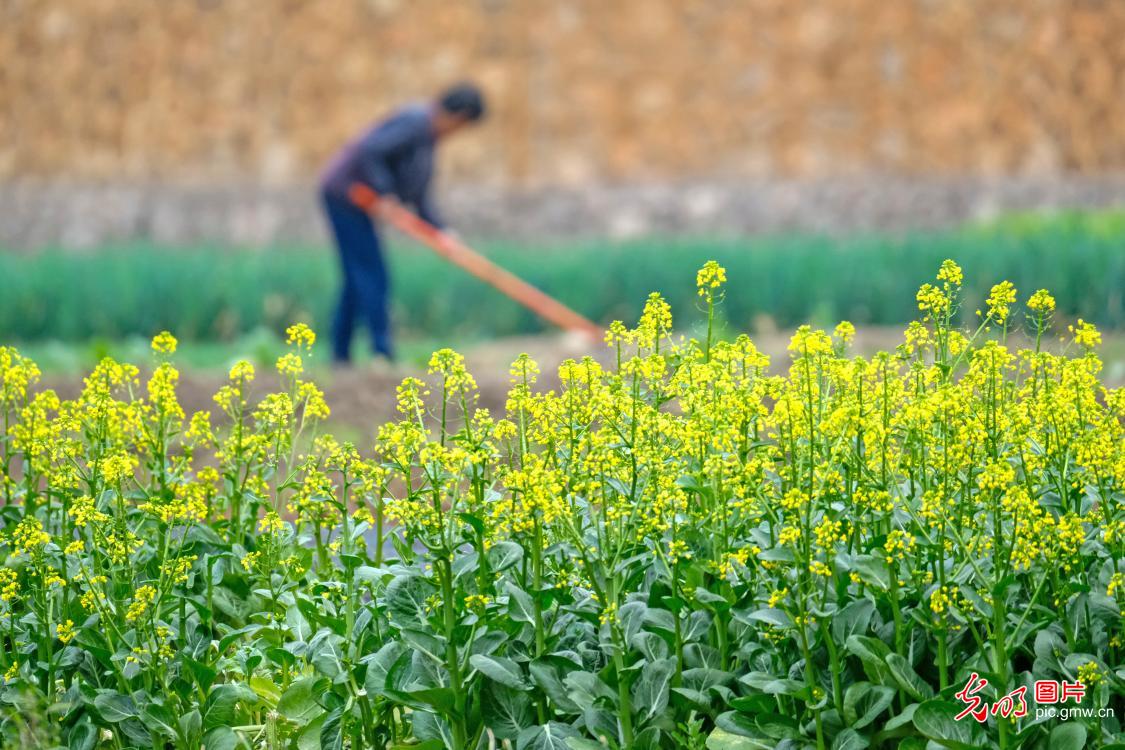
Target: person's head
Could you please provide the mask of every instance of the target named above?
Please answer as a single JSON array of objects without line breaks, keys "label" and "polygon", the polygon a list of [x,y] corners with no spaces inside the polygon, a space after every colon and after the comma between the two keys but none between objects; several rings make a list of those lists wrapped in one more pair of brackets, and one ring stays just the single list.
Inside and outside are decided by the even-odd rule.
[{"label": "person's head", "polygon": [[467,125],[477,123],[484,117],[486,110],[483,94],[475,84],[466,82],[451,86],[440,95],[435,103],[433,118],[433,129],[438,138],[447,136],[461,129]]}]

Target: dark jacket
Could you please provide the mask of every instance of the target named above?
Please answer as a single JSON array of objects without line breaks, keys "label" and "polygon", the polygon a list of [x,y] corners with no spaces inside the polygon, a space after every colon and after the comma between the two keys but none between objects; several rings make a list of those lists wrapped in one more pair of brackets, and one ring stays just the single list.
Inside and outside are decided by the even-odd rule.
[{"label": "dark jacket", "polygon": [[438,227],[443,226],[430,197],[436,139],[431,124],[431,109],[425,105],[411,105],[403,108],[372,127],[357,139],[347,145],[333,158],[322,175],[321,186],[325,194],[338,198],[346,198],[348,189],[353,182],[363,182],[382,195],[394,195],[403,203],[413,206],[420,217]]}]

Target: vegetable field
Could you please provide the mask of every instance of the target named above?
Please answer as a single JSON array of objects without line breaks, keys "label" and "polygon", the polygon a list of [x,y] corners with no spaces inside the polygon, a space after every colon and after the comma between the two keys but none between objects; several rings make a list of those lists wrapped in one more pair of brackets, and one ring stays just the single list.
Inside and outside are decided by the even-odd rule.
[{"label": "vegetable field", "polygon": [[[694,341],[672,337],[672,307],[659,293],[648,296],[634,328],[615,322],[607,330],[608,366],[588,357],[562,362],[558,389],[544,390],[537,362],[523,355],[510,364],[507,406],[492,413],[478,407],[475,380],[451,349],[434,352],[426,379],[407,377],[397,389],[398,414],[361,445],[340,442],[318,429],[332,407],[304,371],[315,334],[305,325],[291,326],[274,374],[236,363],[208,411],[185,413],[177,397],[176,338],[160,333],[145,371],[106,358],[90,373],[78,398],[64,401],[39,385],[38,367],[11,347],[0,349],[0,551],[0,708],[4,746],[91,748],[371,748],[565,750],[625,749],[1125,748],[1125,620],[1125,390],[1101,387],[1098,328],[1060,313],[1071,301],[995,279],[967,279],[958,264],[937,259],[938,276],[907,296],[916,320],[898,347],[866,358],[850,354],[854,325],[798,329],[786,361],[771,361],[745,336],[716,335],[727,289],[756,282],[712,261],[667,286],[703,322]],[[1049,700],[1036,683],[1061,685],[1067,695]],[[1041,342],[1062,335],[1066,352],[1047,353]],[[1027,348],[1008,343],[1018,329]]]},{"label": "vegetable field", "polygon": [[[700,322],[703,314],[683,280],[708,259],[718,259],[736,280],[721,314],[738,331],[768,323],[787,329],[811,321],[827,327],[844,318],[858,325],[900,325],[915,317],[914,289],[902,280],[924,278],[946,257],[957,257],[966,270],[965,309],[958,323],[971,324],[994,279],[1007,278],[1021,288],[1052,287],[1060,302],[1059,314],[1069,319],[1080,317],[1103,327],[1125,327],[1125,212],[1102,212],[1007,218],[989,225],[956,230],[838,238],[806,234],[750,238],[656,238],[624,242],[589,241],[539,246],[485,245],[486,255],[598,322],[637,319],[648,292],[659,291],[678,312],[678,326]],[[115,340],[169,329],[185,341],[231,341],[262,328],[279,334],[296,319],[326,331],[339,282],[336,255],[330,248],[286,247],[250,251],[219,247],[174,248],[133,245],[76,253],[0,254],[0,278],[21,279],[0,295],[0,338],[6,342]],[[542,332],[543,322],[478,281],[447,266],[424,249],[392,235],[391,267],[396,326],[408,336],[460,341]]]}]

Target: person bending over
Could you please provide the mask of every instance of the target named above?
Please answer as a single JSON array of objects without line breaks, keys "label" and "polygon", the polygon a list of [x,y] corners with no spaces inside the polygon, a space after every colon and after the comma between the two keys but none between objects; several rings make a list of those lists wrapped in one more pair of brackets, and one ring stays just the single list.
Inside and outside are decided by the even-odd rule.
[{"label": "person bending over", "polygon": [[432,102],[405,106],[375,124],[343,148],[329,163],[321,179],[321,199],[340,257],[343,281],[332,329],[333,358],[337,364],[349,363],[351,343],[357,319],[367,326],[375,353],[393,361],[394,349],[389,316],[389,279],[377,226],[368,213],[351,202],[347,194],[353,182],[368,185],[380,198],[411,206],[421,218],[440,229],[444,226],[433,204],[430,190],[436,145],[451,135],[483,119],[485,112],[484,96],[478,87],[468,82],[451,86]]}]

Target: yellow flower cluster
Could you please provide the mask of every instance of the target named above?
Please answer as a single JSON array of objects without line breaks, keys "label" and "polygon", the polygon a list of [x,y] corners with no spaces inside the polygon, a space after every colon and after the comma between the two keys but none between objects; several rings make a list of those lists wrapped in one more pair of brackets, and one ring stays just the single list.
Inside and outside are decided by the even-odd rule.
[{"label": "yellow flower cluster", "polygon": [[[104,675],[128,683],[196,638],[231,650],[211,655],[228,680],[247,679],[262,687],[311,676],[328,659],[308,658],[310,630],[329,622],[357,630],[345,651],[408,627],[415,643],[429,644],[431,624],[441,638],[487,637],[496,613],[523,621],[494,631],[540,635],[519,646],[519,665],[559,649],[606,647],[605,669],[633,670],[635,645],[665,650],[664,638],[696,638],[676,660],[754,671],[776,664],[789,681],[804,670],[806,696],[823,695],[833,678],[815,666],[835,613],[878,605],[870,627],[900,654],[925,653],[920,670],[942,669],[947,686],[965,659],[945,653],[953,633],[973,634],[973,645],[1011,638],[1012,617],[1039,626],[1053,605],[1060,617],[1125,593],[1125,391],[1102,386],[1098,330],[1081,320],[1072,329],[1077,355],[1038,346],[1057,304],[1043,289],[1026,302],[1037,343],[1017,351],[1003,335],[1017,315],[1016,289],[1006,282],[994,286],[977,332],[954,330],[965,276],[950,260],[916,294],[923,319],[908,325],[901,347],[867,357],[848,354],[856,327],[843,321],[831,333],[806,325],[794,332],[785,363],[773,363],[746,337],[673,338],[673,313],[660,295],[650,295],[635,328],[616,321],[607,332],[608,354],[563,361],[554,380],[526,353],[512,362],[503,414],[477,407],[477,382],[451,348],[434,352],[424,376],[404,378],[396,390],[396,419],[375,429],[374,451],[309,429],[330,414],[322,392],[303,378],[316,338],[305,325],[287,329],[290,350],[277,361],[279,391],[253,394],[254,366],[240,361],[215,395],[216,411],[185,416],[178,403],[173,336],[153,338],[156,366],[143,394],[135,366],[100,362],[74,401],[35,388],[39,370],[12,349],[0,348],[0,488],[6,500],[0,580],[0,633],[35,623],[72,650],[91,637],[95,619],[116,650]],[[1104,643],[1123,643],[1125,626],[1099,614],[1096,633],[1074,633],[1088,618],[1067,619],[1068,639],[1102,651],[1076,671],[1090,685],[1113,679]],[[708,262],[695,278],[711,321],[727,275],[718,263]],[[37,659],[14,666],[8,678],[48,680]],[[303,648],[274,648],[290,631],[301,633]],[[636,635],[650,625],[661,629],[659,643]],[[844,685],[864,677],[854,666]]]}]

